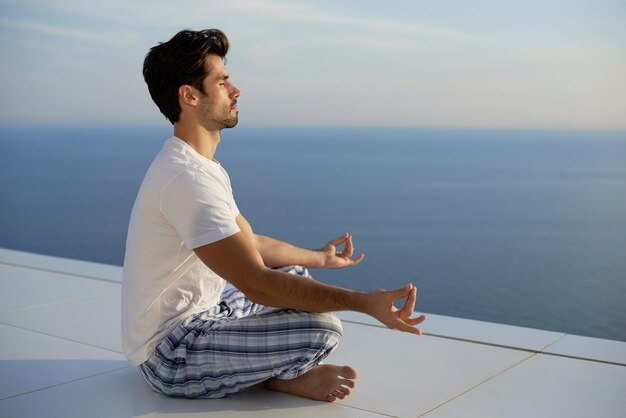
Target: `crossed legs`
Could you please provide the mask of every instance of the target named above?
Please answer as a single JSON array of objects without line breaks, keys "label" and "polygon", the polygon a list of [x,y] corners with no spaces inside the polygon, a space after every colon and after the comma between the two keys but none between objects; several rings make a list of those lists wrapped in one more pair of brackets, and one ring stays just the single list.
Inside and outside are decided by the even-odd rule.
[{"label": "crossed legs", "polygon": [[320,364],[338,344],[342,331],[341,322],[334,313],[314,313],[272,308],[252,303],[237,288],[224,292],[222,304],[179,326],[159,344],[151,358],[139,367],[143,377],[154,390],[169,396],[193,398],[221,398],[238,392],[261,382],[265,388],[316,400],[331,401],[345,398],[354,386],[356,371],[350,367]]}]

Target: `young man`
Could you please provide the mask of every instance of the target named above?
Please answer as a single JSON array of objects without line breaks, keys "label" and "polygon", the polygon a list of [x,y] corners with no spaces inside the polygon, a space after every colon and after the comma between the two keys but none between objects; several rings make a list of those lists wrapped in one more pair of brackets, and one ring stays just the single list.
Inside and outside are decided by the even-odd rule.
[{"label": "young man", "polygon": [[[341,336],[341,323],[332,311],[351,310],[367,313],[389,327],[420,335],[417,327],[426,317],[411,318],[416,299],[416,289],[410,284],[396,291],[360,292],[324,284],[313,279],[306,268],[342,268],[358,264],[365,255],[354,256],[352,238],[348,233],[331,241],[320,250],[307,250],[255,233],[236,205],[227,173],[214,158],[222,129],[235,127],[238,120],[237,100],[241,94],[231,80],[223,62],[229,47],[227,38],[220,30],[214,30],[181,31],[169,41],[153,47],[145,58],[143,73],[153,100],[174,127],[174,136],[168,139],[148,170],[138,193],[129,224],[122,289],[122,335],[124,351],[131,362],[139,366],[142,375],[153,390],[170,396],[220,398],[259,383],[270,389],[318,400],[332,401],[345,398],[354,386],[356,371],[348,366],[320,365],[321,361],[335,348]],[[400,311],[393,306],[393,301],[407,297]],[[225,290],[226,280],[233,285]]]}]

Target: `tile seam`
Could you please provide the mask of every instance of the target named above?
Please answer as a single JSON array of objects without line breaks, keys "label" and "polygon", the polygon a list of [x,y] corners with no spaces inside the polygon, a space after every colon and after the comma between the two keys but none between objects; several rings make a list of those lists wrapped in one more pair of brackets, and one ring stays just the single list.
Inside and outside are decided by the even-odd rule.
[{"label": "tile seam", "polygon": [[87,279],[92,280],[101,281],[110,283],[121,284],[121,279],[119,280],[89,275],[70,272],[65,271],[58,269],[53,269],[23,264],[17,263],[13,263],[5,261],[0,261],[0,264],[8,266],[21,268],[42,271],[53,273],[61,274],[69,276]]},{"label": "tile seam", "polygon": [[470,392],[488,382],[498,377],[514,368],[527,361],[535,356],[540,353],[531,353],[530,355],[524,358],[508,367],[507,367],[495,374],[487,378],[473,386],[465,390],[434,407],[420,415],[417,416],[417,418],[423,417],[435,410],[448,403]]},{"label": "tile seam", "polygon": [[124,355],[123,352],[100,346],[68,338],[63,337],[49,333],[44,332],[40,331],[9,323],[6,322],[0,319],[0,324],[8,326],[26,331],[50,337],[53,337],[58,339],[75,343],[91,347],[122,355]]},{"label": "tile seam", "polygon": [[[437,338],[448,339],[458,341],[471,343],[476,344],[496,347],[531,353],[535,354],[541,352],[537,350],[529,348],[524,348],[500,344],[492,343],[487,342],[483,341],[474,340],[458,337],[449,336],[432,333],[423,333],[423,336],[427,336]],[[354,321],[348,320],[342,320],[342,322],[346,322],[358,325],[361,325],[378,328],[387,329],[387,328],[377,325]]]},{"label": "tile seam", "polygon": [[575,359],[582,360],[591,361],[595,362],[621,366],[626,366],[626,362],[615,361],[586,357],[579,356],[572,354],[568,354],[546,351],[552,346],[571,334],[563,334],[561,337],[551,342],[541,349],[540,354],[556,356]]},{"label": "tile seam", "polygon": [[0,399],[0,403],[4,401],[12,399],[18,397],[28,395],[33,393],[42,391],[61,386],[69,384],[83,380],[89,379],[100,376],[106,374],[111,373],[132,367],[127,365],[122,367],[102,372],[92,375],[70,380],[68,381],[36,389],[30,391],[15,395],[10,396],[6,398]]},{"label": "tile seam", "polygon": [[547,352],[541,352],[536,354],[538,354],[551,356],[555,357],[559,357],[578,360],[610,365],[617,366],[626,367],[626,363],[617,362],[606,360],[595,359],[586,357],[579,357],[579,356]]},{"label": "tile seam", "polygon": [[352,409],[365,412],[371,413],[382,416],[386,417],[395,418],[399,418],[399,417],[395,415],[391,415],[386,413],[373,410],[345,404],[335,404],[338,406],[346,407]]},{"label": "tile seam", "polygon": [[28,312],[33,310],[40,309],[57,306],[69,303],[73,303],[81,301],[95,298],[110,295],[119,293],[119,290],[112,290],[108,291],[91,295],[82,297],[55,302],[43,305],[38,305],[0,313],[0,321],[4,317],[12,315],[17,314]]},{"label": "tile seam", "polygon": [[[626,364],[609,360],[591,358],[559,353],[546,352],[545,350],[568,335],[564,333],[554,340],[548,343],[543,347],[539,349],[524,348],[506,345],[468,339],[459,337],[448,336],[431,333],[423,333],[424,336],[446,339],[463,342],[488,346],[513,350],[536,354],[544,354],[559,357],[576,359],[605,364],[626,366]],[[378,325],[365,323],[352,320],[342,320],[342,322],[352,323],[353,324],[386,329],[386,328]]]},{"label": "tile seam", "polygon": [[543,352],[547,349],[547,348],[553,345],[568,335],[568,334],[563,333],[563,334],[554,340],[545,345],[545,346],[538,351]]}]

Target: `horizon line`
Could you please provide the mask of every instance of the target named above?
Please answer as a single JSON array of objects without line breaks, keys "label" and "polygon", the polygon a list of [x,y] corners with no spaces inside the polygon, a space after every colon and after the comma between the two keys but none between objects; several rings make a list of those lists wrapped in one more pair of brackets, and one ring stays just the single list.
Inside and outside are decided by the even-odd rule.
[{"label": "horizon line", "polygon": [[[389,129],[394,130],[473,131],[488,131],[549,132],[584,132],[621,133],[626,134],[626,128],[580,128],[536,127],[501,127],[479,126],[469,126],[401,125],[344,125],[296,124],[264,124],[252,123],[239,125],[238,129],[295,129],[299,128],[306,129],[350,129],[373,130]],[[108,127],[147,128],[174,128],[169,123],[133,122],[121,122],[117,123],[105,122],[35,122],[27,124],[15,122],[0,122],[0,128],[16,129],[53,127],[60,128],[104,128]]]}]

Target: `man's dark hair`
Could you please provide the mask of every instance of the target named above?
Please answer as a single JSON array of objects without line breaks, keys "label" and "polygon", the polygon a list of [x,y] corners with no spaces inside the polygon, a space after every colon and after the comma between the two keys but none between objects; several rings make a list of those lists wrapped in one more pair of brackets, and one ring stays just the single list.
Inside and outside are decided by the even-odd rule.
[{"label": "man's dark hair", "polygon": [[229,43],[225,34],[218,29],[207,29],[199,31],[184,30],[179,32],[168,41],[151,48],[145,58],[143,68],[143,75],[148,87],[151,97],[165,117],[173,124],[179,121],[181,109],[178,98],[178,90],[181,85],[191,85],[204,93],[202,82],[208,74],[208,70],[205,66],[205,58],[212,53],[224,59],[229,49]]}]

